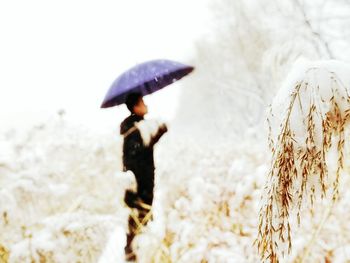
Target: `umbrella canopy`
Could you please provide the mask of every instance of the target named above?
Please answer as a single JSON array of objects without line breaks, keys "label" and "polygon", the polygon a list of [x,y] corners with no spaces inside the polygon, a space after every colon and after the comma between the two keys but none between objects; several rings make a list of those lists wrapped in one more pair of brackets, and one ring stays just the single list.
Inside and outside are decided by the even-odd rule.
[{"label": "umbrella canopy", "polygon": [[144,96],[152,93],[180,79],[193,71],[193,67],[178,62],[167,60],[152,60],[135,66],[125,72],[116,79],[111,86],[106,95],[100,108],[107,108],[125,103],[127,96],[131,93],[140,93]]}]

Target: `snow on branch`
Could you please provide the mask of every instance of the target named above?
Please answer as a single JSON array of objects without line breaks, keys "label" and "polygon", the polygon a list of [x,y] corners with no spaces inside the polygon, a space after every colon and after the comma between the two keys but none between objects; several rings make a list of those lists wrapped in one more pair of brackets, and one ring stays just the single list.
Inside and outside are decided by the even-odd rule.
[{"label": "snow on branch", "polygon": [[296,217],[299,225],[301,221],[301,211],[306,200],[312,205],[317,196],[326,197],[330,190],[334,202],[337,198],[340,173],[344,163],[344,132],[350,117],[350,66],[337,61],[309,62],[302,60],[296,63],[282,88],[280,89],[271,106],[268,119],[269,127],[269,144],[272,156],[268,179],[263,197],[263,204],[260,211],[257,244],[262,260],[276,263],[286,252],[290,253],[292,248],[292,239],[291,234],[293,225],[291,221],[296,211]]}]

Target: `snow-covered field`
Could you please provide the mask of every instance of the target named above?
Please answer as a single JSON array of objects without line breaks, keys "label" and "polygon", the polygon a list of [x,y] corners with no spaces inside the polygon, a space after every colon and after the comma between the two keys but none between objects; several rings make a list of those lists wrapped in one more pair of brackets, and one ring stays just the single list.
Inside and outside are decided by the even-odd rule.
[{"label": "snow-covered field", "polygon": [[126,211],[122,206],[120,202],[124,185],[128,181],[118,179],[118,171],[120,163],[117,154],[118,146],[114,136],[90,134],[88,130],[70,125],[57,116],[53,119],[26,130],[10,130],[1,134],[0,179],[1,183],[0,196],[1,221],[0,242],[9,252],[9,262],[33,262],[95,262],[100,252],[104,247],[110,231],[116,226],[125,224]]},{"label": "snow-covered field", "polygon": [[[23,130],[7,130],[1,134],[0,177],[0,234],[2,260],[12,262],[123,262],[123,250],[129,210],[122,203],[124,190],[133,185],[133,175],[120,172],[120,151],[121,141],[116,131],[102,132],[90,131],[86,128],[71,123],[58,115],[49,120]],[[261,140],[266,131],[251,130],[249,135],[238,139],[234,133],[224,132],[218,136],[216,131],[202,131],[194,129],[192,133],[170,125],[170,131],[158,144],[155,153],[156,167],[156,185],[154,205],[154,220],[145,227],[134,243],[139,262],[259,262],[260,258],[255,245],[261,197],[270,163],[270,155],[266,140]],[[339,200],[332,205],[330,197],[323,200],[316,199],[313,209],[303,211],[300,227],[292,220],[292,253],[282,260],[288,262],[348,262],[350,258],[350,230],[348,224],[350,203],[348,169],[346,166],[341,178]],[[179,120],[173,125],[179,125]]]},{"label": "snow-covered field", "polygon": [[[1,134],[0,171],[0,242],[3,261],[22,262],[123,262],[123,250],[129,210],[122,203],[124,190],[133,184],[132,175],[120,172],[120,139],[116,131],[100,132],[90,130],[67,121],[64,116],[57,116],[27,129],[5,131]],[[235,133],[214,130],[188,129],[181,131],[181,118],[169,125],[169,131],[158,144],[155,151],[156,171],[156,185],[154,205],[154,220],[145,227],[134,243],[139,262],[259,262],[260,258],[254,242],[257,237],[257,229],[259,210],[262,204],[261,197],[269,168],[271,155],[267,146],[267,129],[252,128],[243,137],[237,137]],[[341,178],[339,200],[332,205],[331,198],[317,199],[312,210],[303,209],[300,227],[292,220],[292,253],[281,260],[287,262],[350,262],[350,216],[349,169],[346,165]]]},{"label": "snow-covered field", "polygon": [[[182,88],[175,118],[168,123],[169,131],[155,147],[156,174],[155,196],[153,210],[154,218],[133,241],[139,262],[194,263],[261,262],[257,247],[259,212],[267,200],[261,199],[271,167],[271,150],[268,146],[268,126],[265,122],[268,109],[295,60],[302,55],[313,60],[333,58],[350,61],[349,3],[345,1],[302,0],[292,1],[240,1],[224,0],[219,1],[200,1],[162,2],[162,7],[144,3],[154,10],[154,16],[139,6],[131,17],[128,12],[134,9],[132,1],[129,9],[119,9],[131,20],[138,19],[131,28],[119,23],[125,32],[96,26],[93,13],[85,12],[82,20],[76,18],[76,13],[82,11],[83,4],[66,1],[69,8],[59,5],[62,11],[37,3],[38,8],[30,2],[19,14],[15,3],[11,12],[4,8],[4,25],[19,23],[6,28],[4,56],[3,78],[9,82],[0,86],[12,91],[13,96],[3,96],[0,132],[0,263],[54,262],[60,263],[83,262],[124,262],[125,234],[129,210],[122,202],[125,190],[134,184],[133,175],[121,172],[121,140],[117,130],[99,128],[115,113],[96,114],[95,96],[107,83],[118,67],[122,68],[121,54],[131,63],[145,59],[137,49],[156,56],[168,56],[177,60],[176,52],[189,59],[185,62],[195,66],[195,71],[181,82]],[[283,262],[350,262],[350,183],[348,158],[350,152],[349,131],[345,129],[344,167],[340,176],[338,201],[333,204],[331,194],[324,199],[316,198],[311,210],[308,201],[302,209],[300,227],[293,215],[291,219],[292,252],[279,260]],[[38,106],[45,102],[52,109],[59,105],[64,110],[47,119],[28,114],[6,114],[6,104],[15,107],[22,104]],[[275,140],[280,133],[279,122],[285,118],[283,110],[289,105],[293,85],[281,92],[275,101],[276,121],[271,132]],[[83,91],[93,92],[83,100],[86,105],[75,115],[63,114],[68,99],[74,108]],[[294,127],[298,138],[305,138],[303,121],[294,115]],[[110,20],[116,16],[114,7],[105,12],[105,4],[94,10]],[[44,33],[42,25],[47,25],[50,12],[55,13],[52,22],[55,30]],[[202,2],[210,2],[210,16],[201,17]],[[76,24],[64,21],[70,34],[62,25],[63,8]],[[91,126],[78,125],[73,118],[88,120]],[[309,106],[307,99],[318,96],[305,92],[302,102]],[[166,30],[174,43],[162,42]],[[173,17],[167,15],[175,4],[182,13],[173,10]],[[121,39],[125,39],[125,49],[117,48]],[[329,162],[330,173],[336,169],[337,164]],[[89,67],[88,71],[75,72],[80,66]],[[160,115],[169,110],[158,104]],[[71,52],[71,56],[63,50],[61,40]],[[42,87],[33,93],[32,88],[42,83]],[[80,27],[85,33],[80,36],[75,33]],[[321,86],[327,94],[327,79]],[[159,21],[164,21],[164,30],[158,27]],[[181,35],[184,27],[194,28]],[[108,64],[102,61],[102,57],[110,57]],[[103,32],[114,38],[101,38]],[[145,20],[138,17],[139,12],[145,14]],[[128,37],[134,31],[135,42]],[[60,90],[61,101],[56,100]],[[7,122],[13,122],[13,127],[7,126]],[[301,65],[297,72],[303,74]],[[29,98],[37,98],[37,104]],[[104,20],[111,26],[114,22]],[[343,76],[350,76],[346,70]]]},{"label": "snow-covered field", "polygon": [[[1,134],[1,154],[0,158],[1,172],[1,218],[0,243],[9,253],[9,262],[78,262],[97,262],[115,232],[119,234],[117,246],[110,250],[118,257],[123,251],[125,230],[128,211],[121,202],[125,188],[132,183],[131,176],[120,172],[120,151],[119,138],[116,133],[104,134],[97,134],[71,124],[58,116],[42,124],[23,130],[10,130]],[[228,257],[242,256],[237,246],[237,241],[248,253],[253,235],[255,217],[250,218],[250,225],[243,225],[241,221],[250,213],[248,207],[245,213],[238,213],[240,205],[247,205],[256,211],[257,207],[246,195],[253,189],[257,198],[257,188],[250,175],[242,181],[241,174],[259,174],[262,179],[265,170],[261,153],[235,158],[235,150],[227,143],[220,145],[196,142],[191,138],[184,139],[169,132],[156,149],[157,175],[157,186],[155,204],[155,219],[137,240],[139,257],[142,262],[149,262],[151,258],[162,255],[176,261],[188,262],[189,258],[198,261],[192,255],[201,258],[207,244],[213,247],[213,254],[207,252],[208,259]],[[241,192],[240,196],[233,199],[235,192]],[[231,220],[233,216],[241,219],[236,222]],[[240,235],[247,236],[240,240],[236,239]],[[221,240],[221,233],[225,233],[225,239]],[[235,249],[230,251],[229,246]]]},{"label": "snow-covered field", "polygon": [[[1,135],[1,228],[0,244],[9,251],[9,262],[97,262],[104,251],[101,261],[114,262],[109,256],[122,258],[128,209],[121,202],[124,190],[132,181],[129,175],[117,172],[120,167],[118,137],[114,134],[93,134],[82,128],[73,125],[58,117],[41,125],[21,131],[8,131]],[[205,140],[194,141],[191,137],[176,135],[171,132],[159,143],[156,151],[157,179],[154,220],[135,241],[140,262],[162,262],[166,259],[172,262],[199,262],[203,259],[213,262],[222,262],[226,260],[253,261],[258,260],[251,245],[255,237],[256,216],[258,209],[259,192],[266,168],[266,159],[264,153],[257,146],[241,144],[236,146],[220,140],[208,144]],[[113,242],[115,232],[119,235],[112,250],[108,244]]]}]

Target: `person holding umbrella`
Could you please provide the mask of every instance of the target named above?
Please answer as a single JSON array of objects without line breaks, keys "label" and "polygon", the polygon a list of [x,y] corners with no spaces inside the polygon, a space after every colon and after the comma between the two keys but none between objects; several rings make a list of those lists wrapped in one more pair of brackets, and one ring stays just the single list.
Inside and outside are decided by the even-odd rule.
[{"label": "person holding umbrella", "polygon": [[153,126],[153,132],[150,132],[148,122],[144,120],[144,115],[148,113],[148,109],[144,102],[140,93],[133,93],[127,96],[126,105],[130,111],[131,115],[124,120],[120,127],[120,133],[124,136],[123,151],[123,159],[124,171],[132,171],[135,176],[137,185],[137,189],[136,193],[127,189],[124,200],[130,208],[136,208],[138,213],[137,217],[133,216],[129,216],[129,232],[127,236],[127,244],[125,248],[125,252],[128,259],[135,259],[135,255],[132,251],[131,244],[135,234],[139,231],[139,227],[147,224],[153,200],[154,178],[154,171],[155,169],[153,155],[153,147],[167,130],[167,126],[164,124]]},{"label": "person holding umbrella", "polygon": [[123,171],[132,171],[135,176],[137,185],[137,191],[126,190],[124,200],[127,205],[137,211],[137,215],[131,214],[128,221],[129,225],[129,231],[127,235],[127,243],[125,248],[126,260],[136,260],[136,256],[133,252],[131,244],[140,227],[146,225],[149,218],[153,200],[154,180],[154,174],[155,168],[153,154],[153,147],[167,130],[166,124],[160,124],[143,118],[148,113],[148,109],[143,100],[143,96],[150,94],[180,79],[191,72],[194,68],[177,62],[166,60],[155,60],[140,64],[127,71],[117,78],[109,90],[102,104],[101,108],[106,108],[125,103],[131,114],[121,123],[120,132],[124,139],[123,146]]}]

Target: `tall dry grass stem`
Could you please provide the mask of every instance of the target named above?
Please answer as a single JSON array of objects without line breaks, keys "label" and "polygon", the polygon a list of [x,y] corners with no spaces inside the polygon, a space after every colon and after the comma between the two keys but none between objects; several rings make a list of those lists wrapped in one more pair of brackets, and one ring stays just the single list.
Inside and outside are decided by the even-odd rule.
[{"label": "tall dry grass stem", "polygon": [[[268,140],[272,156],[271,164],[268,174],[268,181],[265,188],[264,201],[260,211],[258,230],[258,236],[256,241],[262,261],[279,262],[279,258],[285,255],[285,252],[290,253],[292,248],[292,227],[290,220],[292,210],[296,208],[296,219],[300,225],[302,205],[308,199],[312,205],[317,195],[316,189],[320,189],[321,197],[325,197],[329,189],[333,191],[332,198],[336,202],[338,195],[339,178],[344,162],[344,129],[349,120],[350,112],[350,98],[346,88],[333,72],[328,72],[331,82],[331,97],[327,99],[322,98],[319,86],[311,85],[305,80],[298,82],[291,93],[287,110],[280,124],[280,130],[276,139],[272,136],[273,128],[270,121],[275,117],[271,109],[268,119],[269,131],[270,132]],[[329,173],[329,165],[327,161],[327,154],[332,146],[333,142],[337,152],[337,166],[331,183],[332,187],[328,187],[330,178]],[[296,136],[295,117],[300,116],[298,123],[304,132],[302,137]]]}]

